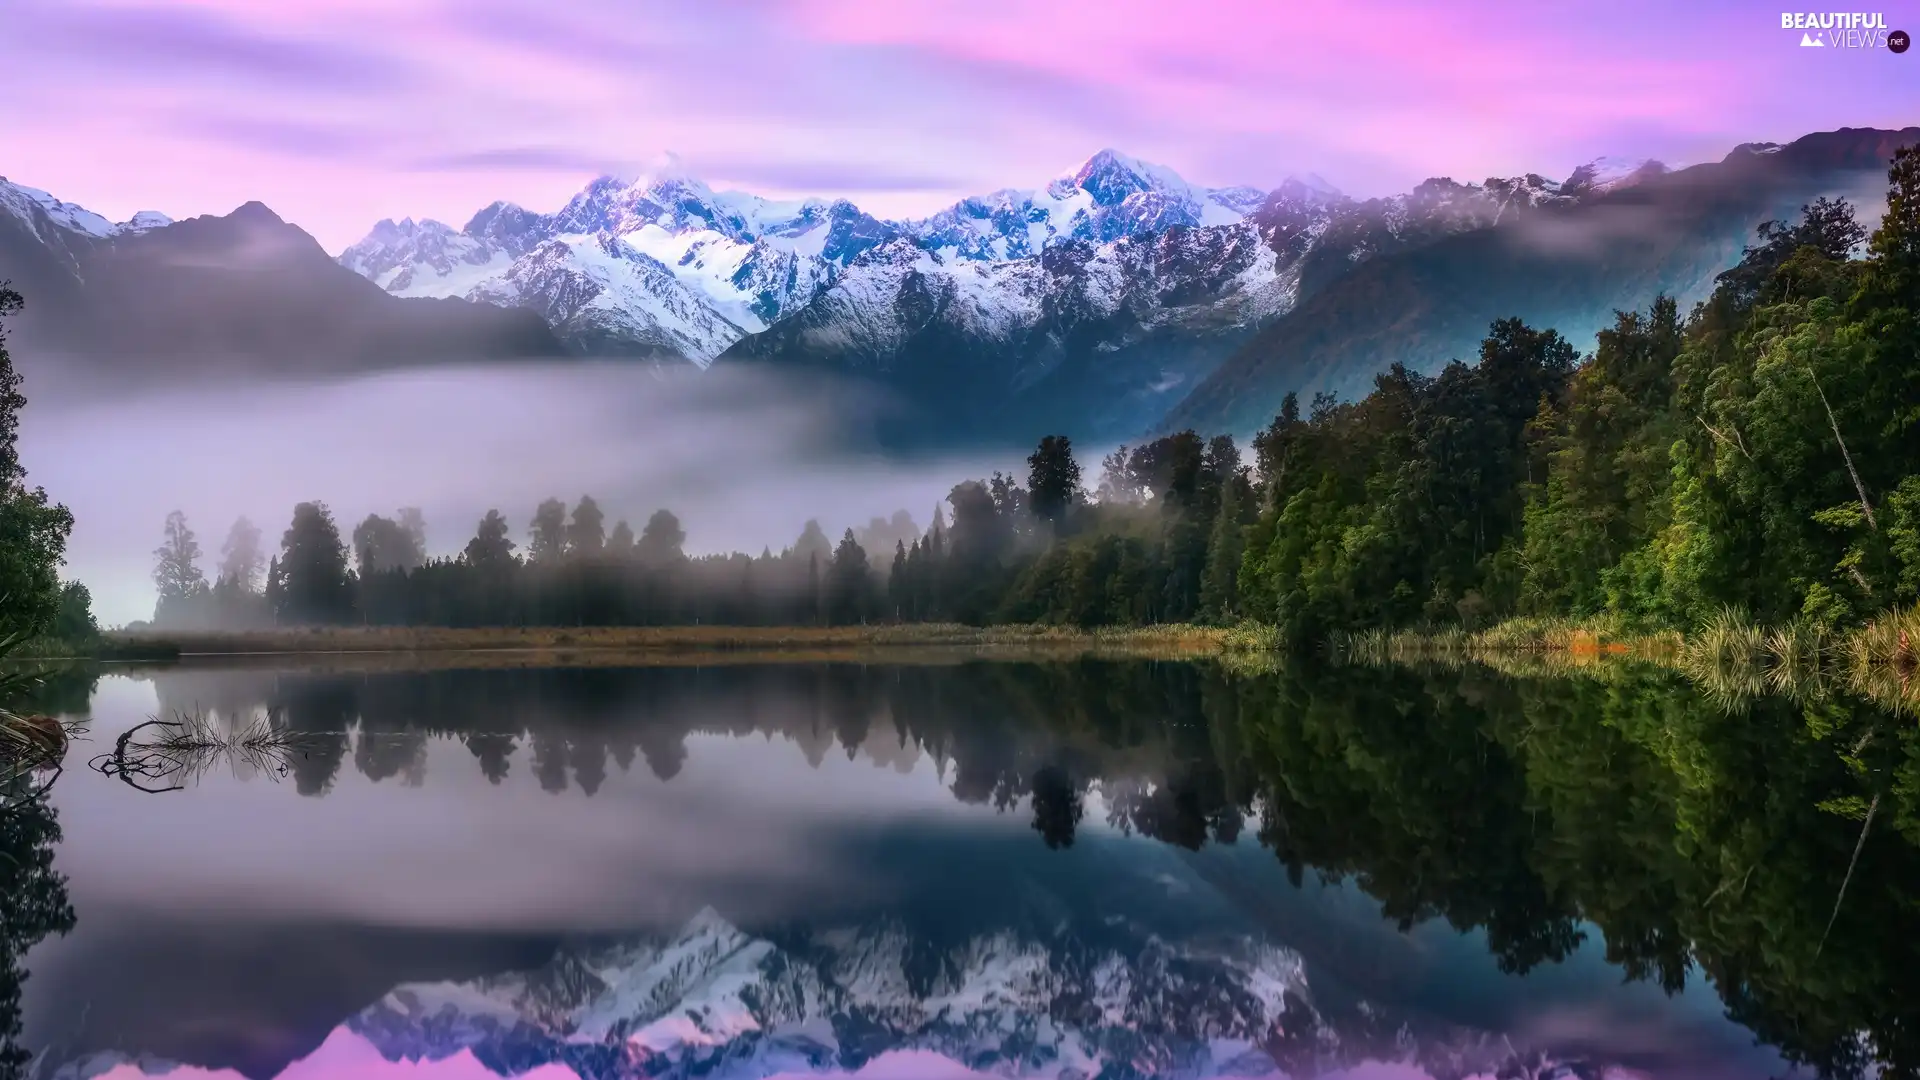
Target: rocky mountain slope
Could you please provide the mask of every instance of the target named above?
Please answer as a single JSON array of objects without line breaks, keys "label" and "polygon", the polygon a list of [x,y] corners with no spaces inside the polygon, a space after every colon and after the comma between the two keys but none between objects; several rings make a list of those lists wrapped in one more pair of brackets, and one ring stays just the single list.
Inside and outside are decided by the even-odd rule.
[{"label": "rocky mountain slope", "polygon": [[78,369],[94,368],[119,378],[170,377],[197,370],[285,371],[306,374],[459,359],[559,355],[565,349],[534,312],[455,300],[404,300],[391,296],[335,263],[311,236],[254,202],[222,217],[209,216],[176,222],[151,212],[117,224],[46,193],[0,180],[0,280],[9,280],[28,302],[13,329],[22,355],[49,354]]},{"label": "rocky mountain slope", "polygon": [[[1269,422],[1286,392],[1362,395],[1370,388],[1373,374],[1397,361],[1431,373],[1453,358],[1472,358],[1491,321],[1511,315],[1557,329],[1584,350],[1615,309],[1641,309],[1662,291],[1679,298],[1684,309],[1710,292],[1715,275],[1735,264],[1760,221],[1795,216],[1801,206],[1822,195],[1846,195],[1875,217],[1884,201],[1886,165],[1894,149],[1920,140],[1920,127],[1896,132],[1857,128],[1810,135],[1787,145],[1751,144],[1738,147],[1721,161],[1667,173],[1639,170],[1632,184],[1608,183],[1623,170],[1600,163],[1590,175],[1579,172],[1537,208],[1482,229],[1464,229],[1384,258],[1369,259],[1316,290],[1305,290],[1299,307],[1249,339],[1170,412],[1160,427],[1251,433]],[[1570,188],[1586,192],[1568,200]]]},{"label": "rocky mountain slope", "polygon": [[837,280],[791,317],[729,349],[722,360],[805,365],[868,376],[895,390],[902,407],[892,433],[907,440],[924,431],[1024,441],[1036,430],[1064,430],[1084,438],[1124,438],[1153,423],[1222,360],[1263,328],[1357,266],[1464,232],[1481,230],[1541,206],[1573,205],[1662,173],[1659,163],[1584,167],[1564,184],[1533,175],[1469,184],[1434,178],[1401,196],[1354,201],[1315,181],[1290,179],[1254,205],[1237,222],[1191,213],[1175,223],[1158,216],[1139,218],[1152,224],[1107,240],[1101,230],[1064,238],[1024,258],[979,259],[950,244],[935,248],[909,235],[854,257]]},{"label": "rocky mountain slope", "polygon": [[1040,191],[1005,190],[967,200],[922,221],[882,222],[844,200],[775,201],[737,192],[717,192],[671,163],[635,179],[599,177],[554,214],[538,214],[504,202],[488,206],[458,231],[438,221],[384,221],[341,255],[340,262],[399,296],[455,296],[498,304],[523,304],[543,313],[562,337],[584,352],[679,357],[703,366],[744,336],[760,333],[811,302],[865,251],[894,242],[926,250],[945,260],[987,264],[1029,258],[1055,243],[1071,240],[1104,241],[1156,232],[1175,225],[1226,224],[1240,220],[1263,196],[1251,188],[1208,189],[1189,184],[1170,170],[1105,150]]}]

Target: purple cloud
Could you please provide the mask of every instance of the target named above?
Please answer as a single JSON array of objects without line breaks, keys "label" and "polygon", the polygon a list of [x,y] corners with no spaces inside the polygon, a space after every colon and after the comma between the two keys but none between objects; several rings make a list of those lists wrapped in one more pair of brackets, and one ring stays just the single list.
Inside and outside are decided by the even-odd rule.
[{"label": "purple cloud", "polygon": [[24,0],[7,13],[9,36],[30,42],[47,67],[56,68],[63,63],[105,71],[122,78],[137,74],[162,79],[240,78],[267,87],[370,94],[402,90],[415,81],[415,70],[407,62],[350,42],[313,40],[263,32],[219,13],[186,7],[109,7]]}]

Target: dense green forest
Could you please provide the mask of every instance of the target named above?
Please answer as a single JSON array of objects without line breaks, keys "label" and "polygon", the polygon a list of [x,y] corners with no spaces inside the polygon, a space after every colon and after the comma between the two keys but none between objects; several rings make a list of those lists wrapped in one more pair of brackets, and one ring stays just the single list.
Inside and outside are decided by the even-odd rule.
[{"label": "dense green forest", "polygon": [[1920,597],[1920,154],[1909,147],[1893,158],[1886,213],[1870,236],[1844,201],[1817,200],[1797,222],[1767,222],[1710,298],[1684,315],[1670,298],[1618,316],[1584,358],[1560,335],[1509,319],[1493,324],[1474,364],[1457,361],[1431,377],[1395,364],[1359,402],[1287,400],[1246,456],[1231,437],[1180,432],[1108,455],[1091,492],[1066,436],[1043,438],[1024,471],[959,483],[923,531],[904,512],[834,540],[813,523],[783,552],[688,557],[680,520],[662,509],[637,534],[590,499],[539,505],[523,552],[505,515],[489,512],[458,557],[429,560],[419,511],[365,518],[346,538],[323,503],[301,503],[270,560],[248,522],[234,525],[213,585],[198,570],[199,545],[183,518],[170,518],[156,571],[162,625],[353,623],[401,625],[841,624],[877,621],[1038,622],[1081,626],[1256,619],[1301,642],[1357,628],[1487,624],[1516,615],[1609,616],[1628,626],[1686,629],[1729,607],[1764,621],[1841,625]]}]

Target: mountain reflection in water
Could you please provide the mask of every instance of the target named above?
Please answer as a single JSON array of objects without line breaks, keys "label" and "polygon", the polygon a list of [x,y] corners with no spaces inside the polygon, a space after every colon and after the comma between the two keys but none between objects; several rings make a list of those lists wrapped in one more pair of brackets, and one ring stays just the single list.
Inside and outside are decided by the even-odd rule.
[{"label": "mountain reflection in water", "polygon": [[160,796],[79,769],[0,824],[7,979],[0,985],[0,1036],[17,1009],[25,1022],[8,1067],[38,1077],[227,1076],[999,1076],[1752,1077],[1915,1073],[1920,964],[1909,955],[1920,765],[1911,725],[1845,700],[1751,702],[1732,714],[1665,672],[1628,668],[1577,680],[1515,679],[1488,671],[1309,667],[1234,676],[1214,665],[1088,662],[340,671],[179,668],[100,679],[90,698],[98,749],[151,714],[204,713],[215,727],[297,732],[284,772],[241,758]]}]

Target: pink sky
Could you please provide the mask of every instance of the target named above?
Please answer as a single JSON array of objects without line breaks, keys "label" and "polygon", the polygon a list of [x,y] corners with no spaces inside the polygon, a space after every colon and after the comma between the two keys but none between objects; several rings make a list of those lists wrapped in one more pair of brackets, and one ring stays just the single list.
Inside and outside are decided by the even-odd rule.
[{"label": "pink sky", "polygon": [[[880,215],[926,213],[964,194],[1039,183],[1106,145],[1167,164],[1200,183],[1271,185],[1290,172],[1316,171],[1351,194],[1386,194],[1438,173],[1466,179],[1535,170],[1558,177],[1598,154],[1649,156],[1681,164],[1721,157],[1733,144],[1848,126],[1902,126],[1920,119],[1920,53],[1801,48],[1775,8],[1741,0],[1446,4],[1372,0],[394,0],[6,0],[0,76],[0,174],[120,219],[151,207],[181,218],[261,199],[337,251],[382,217],[433,216],[456,224],[499,197],[551,210],[596,173],[633,170],[669,150],[710,182],[776,195],[846,196]],[[1920,7],[1887,9],[1889,26],[1920,30]]]}]

